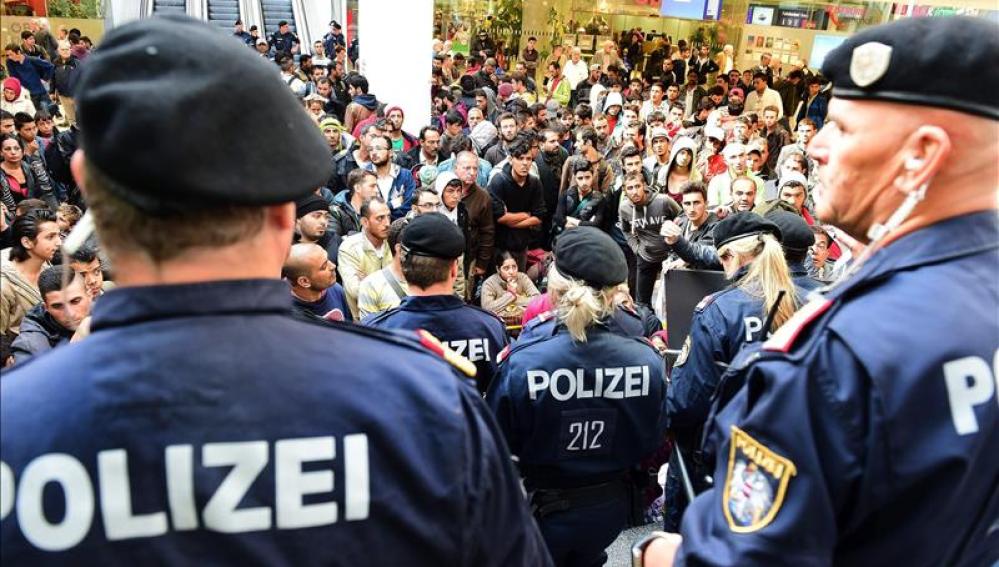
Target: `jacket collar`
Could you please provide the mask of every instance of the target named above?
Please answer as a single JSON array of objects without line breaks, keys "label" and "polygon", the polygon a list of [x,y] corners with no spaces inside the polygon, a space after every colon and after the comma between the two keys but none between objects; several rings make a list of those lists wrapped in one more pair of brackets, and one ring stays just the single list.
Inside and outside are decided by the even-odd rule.
[{"label": "jacket collar", "polygon": [[290,313],[292,304],[291,292],[286,283],[280,280],[257,279],[247,280],[216,281],[190,284],[129,287],[116,288],[107,292],[93,305],[92,328],[96,330],[153,320],[226,314],[237,314]]},{"label": "jacket collar", "polygon": [[465,305],[461,299],[454,295],[411,296],[404,297],[399,308],[411,311],[434,311],[456,309]]},{"label": "jacket collar", "polygon": [[835,298],[865,283],[887,278],[893,274],[900,271],[999,248],[999,217],[995,211],[984,211],[948,219],[904,236],[882,249],[877,250],[865,263],[854,276],[840,284],[831,287],[826,297]]}]

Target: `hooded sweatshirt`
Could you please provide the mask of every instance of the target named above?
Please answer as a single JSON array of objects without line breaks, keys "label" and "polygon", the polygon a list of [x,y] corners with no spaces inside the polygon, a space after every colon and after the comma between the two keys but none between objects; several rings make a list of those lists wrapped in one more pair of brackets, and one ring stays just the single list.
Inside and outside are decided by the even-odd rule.
[{"label": "hooded sweatshirt", "polygon": [[498,135],[498,131],[495,125],[488,120],[484,120],[475,126],[469,136],[473,143],[477,153],[481,155],[492,146]]},{"label": "hooded sweatshirt", "polygon": [[374,95],[370,94],[360,94],[354,96],[351,102],[347,107],[345,112],[344,125],[345,129],[350,132],[357,138],[358,136],[356,128],[361,121],[375,114],[378,107],[378,102]]},{"label": "hooded sweatshirt", "polygon": [[697,144],[689,137],[682,136],[676,138],[670,152],[669,160],[666,166],[659,169],[655,174],[654,179],[654,183],[657,189],[661,192],[668,195],[678,202],[682,200],[682,195],[679,191],[679,187],[667,187],[670,172],[676,165],[676,159],[681,150],[688,149],[691,153],[691,160],[688,165],[690,174],[689,181],[695,181],[700,180],[700,173],[695,166],[697,155]]},{"label": "hooded sweatshirt", "polygon": [[651,251],[658,241],[662,239],[659,233],[662,224],[668,220],[673,220],[682,212],[682,208],[670,197],[664,194],[651,192],[647,190],[645,200],[641,203],[636,205],[626,196],[621,197],[620,214],[620,222],[629,246],[636,255],[649,262],[663,261],[667,257],[658,255]]}]

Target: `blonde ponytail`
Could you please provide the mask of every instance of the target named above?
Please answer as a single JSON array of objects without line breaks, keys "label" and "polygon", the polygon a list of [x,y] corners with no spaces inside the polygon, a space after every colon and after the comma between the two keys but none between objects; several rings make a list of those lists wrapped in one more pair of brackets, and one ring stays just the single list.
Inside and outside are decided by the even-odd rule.
[{"label": "blonde ponytail", "polygon": [[796,289],[780,243],[771,234],[763,234],[744,237],[728,243],[719,250],[719,254],[733,253],[741,259],[748,259],[748,271],[738,284],[745,291],[751,295],[762,298],[764,306],[763,316],[767,316],[777,300],[780,290],[786,292],[778,307],[769,331],[774,332],[793,315],[799,306]]},{"label": "blonde ponytail", "polygon": [[559,296],[558,307],[559,320],[567,327],[574,341],[583,343],[587,341],[587,329],[603,320],[612,313],[614,296],[616,291],[616,287],[611,287],[601,290],[597,290],[581,282],[566,278],[567,285],[564,292]]}]

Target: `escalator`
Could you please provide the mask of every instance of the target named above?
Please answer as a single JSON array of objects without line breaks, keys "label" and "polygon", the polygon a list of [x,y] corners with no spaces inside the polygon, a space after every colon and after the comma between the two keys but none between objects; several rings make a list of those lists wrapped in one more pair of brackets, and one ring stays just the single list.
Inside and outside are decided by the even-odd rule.
[{"label": "escalator", "polygon": [[260,0],[265,33],[265,36],[268,37],[278,30],[278,23],[283,20],[288,22],[290,30],[298,35],[291,0]]},{"label": "escalator", "polygon": [[186,12],[186,0],[153,0],[152,12],[157,15],[174,13],[185,14]]},{"label": "escalator", "polygon": [[207,21],[212,24],[224,29],[230,31],[235,21],[241,17],[239,5],[239,0],[207,0]]}]

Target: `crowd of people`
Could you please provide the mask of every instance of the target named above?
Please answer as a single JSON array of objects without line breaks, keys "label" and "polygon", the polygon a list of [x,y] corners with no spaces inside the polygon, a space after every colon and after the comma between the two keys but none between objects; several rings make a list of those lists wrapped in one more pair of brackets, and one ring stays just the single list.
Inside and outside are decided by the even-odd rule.
[{"label": "crowd of people", "polygon": [[[307,51],[284,21],[268,40],[236,20],[233,35],[267,60],[268,79],[249,49],[232,59],[262,85],[290,90],[293,102],[260,119],[287,132],[266,157],[257,140],[237,144],[247,155],[282,165],[281,171],[246,164],[257,176],[243,194],[235,178],[211,175],[216,165],[174,164],[168,179],[184,187],[138,186],[139,168],[162,156],[136,158],[136,167],[107,159],[121,154],[90,136],[85,175],[73,155],[87,134],[76,123],[77,79],[90,65],[76,30],[57,40],[43,27],[6,47],[0,146],[3,365],[28,372],[70,342],[90,342],[92,311],[127,294],[150,310],[147,291],[113,291],[119,259],[129,282],[184,283],[156,270],[200,248],[259,245],[261,266],[280,265],[282,292],[298,322],[365,333],[419,331],[418,340],[450,362],[476,397],[462,408],[488,407],[490,426],[514,455],[546,553],[533,548],[510,563],[602,564],[605,549],[626,526],[658,522],[677,533],[696,495],[720,490],[721,440],[711,438],[719,411],[744,392],[745,378],[726,371],[809,309],[809,294],[853,274],[870,252],[849,231],[821,223],[817,210],[830,207],[818,166],[827,159],[829,128],[847,129],[843,112],[831,123],[828,79],[800,64],[783,73],[766,54],[754,69],[734,69],[731,49],[658,38],[649,58],[638,57],[642,34],[629,34],[625,45],[608,42],[587,61],[576,47],[540,62],[534,37],[520,58],[498,58],[488,34],[479,34],[471,56],[452,54],[443,39],[433,41],[431,122],[410,133],[405,128],[405,111],[358,73],[338,22]],[[776,512],[795,466],[747,435],[730,458],[724,510],[735,532],[762,529]],[[720,271],[730,285],[705,297],[690,314],[667,310],[672,270]],[[295,217],[257,219],[244,208],[293,200]],[[82,120],[128,140],[134,130],[93,113]],[[204,296],[248,310],[234,283]],[[90,224],[90,205],[114,255],[94,235],[64,247]],[[90,84],[123,80],[108,71],[98,44]],[[668,322],[686,319],[691,329],[681,349],[673,349]],[[389,364],[366,343],[357,346],[355,365]],[[125,44],[171,37],[170,25],[151,23],[149,40],[117,36]],[[165,305],[190,299],[196,312],[195,292],[165,292]],[[406,414],[405,405],[378,385],[388,405]],[[905,163],[915,171],[931,158],[916,156]],[[178,116],[158,105],[157,120]],[[107,61],[131,62],[110,50]],[[500,505],[516,519],[518,505]],[[238,275],[260,274],[252,265]],[[210,147],[206,159],[223,159]]]}]

